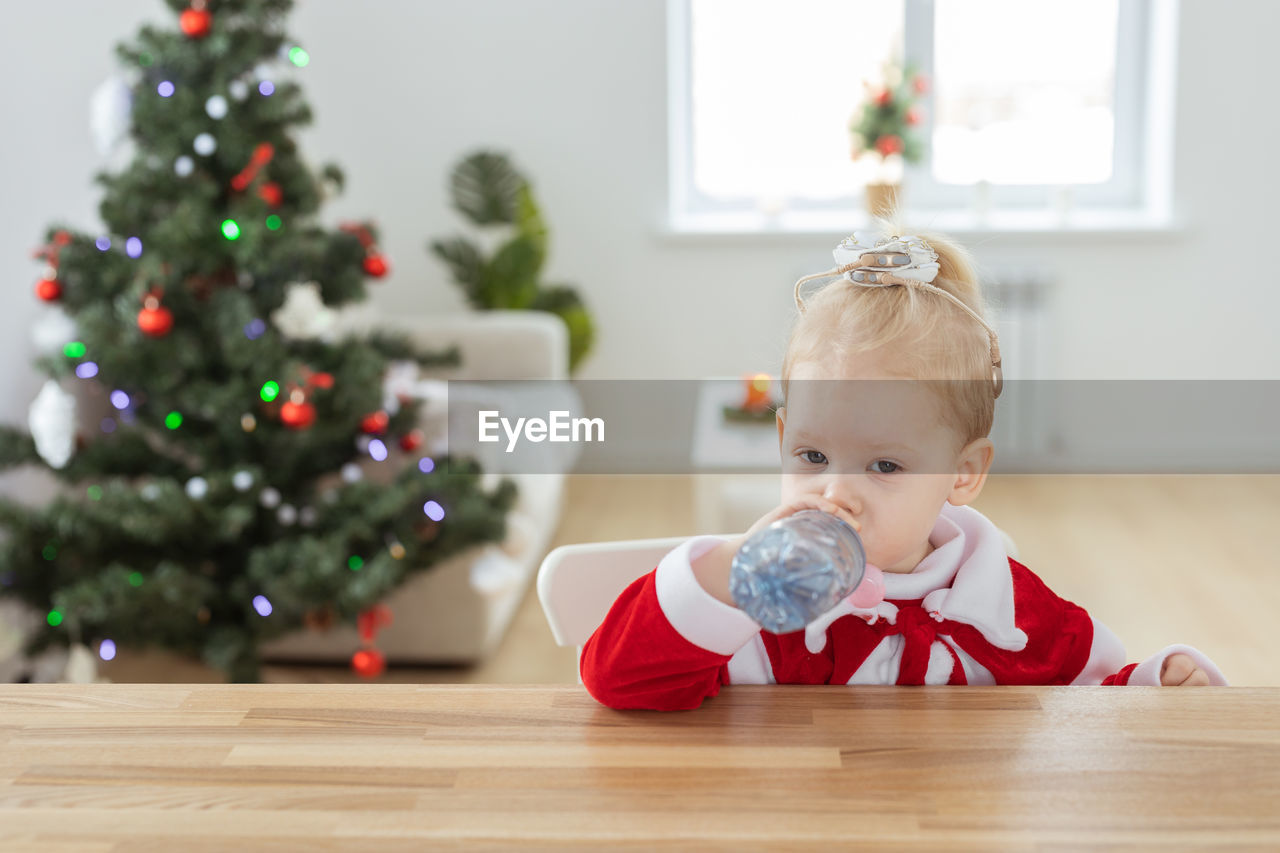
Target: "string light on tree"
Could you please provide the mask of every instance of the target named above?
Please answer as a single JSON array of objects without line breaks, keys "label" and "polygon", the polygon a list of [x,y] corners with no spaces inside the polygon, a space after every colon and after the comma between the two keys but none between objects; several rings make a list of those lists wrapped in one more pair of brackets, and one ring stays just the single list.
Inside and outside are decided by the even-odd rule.
[{"label": "string light on tree", "polygon": [[204,132],[197,135],[193,141],[193,148],[198,155],[205,156],[212,155],[217,149],[217,141],[211,134]]},{"label": "string light on tree", "polygon": [[228,112],[228,104],[226,98],[221,95],[213,95],[206,100],[205,107],[206,114],[212,119],[219,120],[225,117]]}]

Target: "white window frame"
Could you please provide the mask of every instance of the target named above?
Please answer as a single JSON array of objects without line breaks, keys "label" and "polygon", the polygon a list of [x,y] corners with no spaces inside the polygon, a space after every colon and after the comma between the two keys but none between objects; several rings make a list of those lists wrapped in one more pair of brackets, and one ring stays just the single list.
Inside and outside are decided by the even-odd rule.
[{"label": "white window frame", "polygon": [[[1095,185],[1051,186],[945,185],[934,180],[930,162],[906,166],[904,180],[909,215],[926,216],[936,226],[956,231],[1023,230],[1039,231],[1104,229],[1167,230],[1172,226],[1172,146],[1178,0],[1120,0],[1117,36],[1114,169],[1111,181]],[[696,190],[692,181],[691,0],[668,0],[668,233],[749,233],[784,231],[810,233],[848,230],[870,221],[862,194],[824,201],[790,199],[784,212],[760,212],[754,199],[730,201],[709,198]],[[905,0],[904,59],[933,78],[934,0]],[[924,134],[932,134],[932,88],[926,97]]]}]

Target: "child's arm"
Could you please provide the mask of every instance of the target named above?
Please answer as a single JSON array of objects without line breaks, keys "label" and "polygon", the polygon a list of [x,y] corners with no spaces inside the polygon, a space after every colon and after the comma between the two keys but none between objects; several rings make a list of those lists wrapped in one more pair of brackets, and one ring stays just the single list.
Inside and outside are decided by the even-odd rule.
[{"label": "child's arm", "polygon": [[672,710],[696,708],[705,699],[718,693],[721,685],[728,682],[727,664],[732,655],[759,634],[760,627],[740,610],[721,601],[702,588],[692,567],[704,554],[712,559],[725,540],[714,536],[700,536],[687,541],[665,556],[656,569],[632,583],[617,599],[604,620],[584,646],[579,664],[584,685],[594,698],[609,707]]},{"label": "child's arm", "polygon": [[1228,686],[1226,679],[1213,662],[1201,652],[1190,646],[1176,644],[1169,646],[1140,663],[1128,664],[1100,682],[1105,685],[1156,686]]}]

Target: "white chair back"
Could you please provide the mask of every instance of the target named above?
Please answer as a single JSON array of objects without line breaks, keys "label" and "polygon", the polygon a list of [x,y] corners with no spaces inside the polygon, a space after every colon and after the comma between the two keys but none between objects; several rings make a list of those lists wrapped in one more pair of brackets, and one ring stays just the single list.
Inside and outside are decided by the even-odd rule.
[{"label": "white chair back", "polygon": [[538,572],[537,587],[539,598],[556,643],[561,646],[582,646],[599,625],[620,593],[633,581],[656,567],[661,558],[692,536],[669,537],[563,545],[552,550],[544,559]]}]

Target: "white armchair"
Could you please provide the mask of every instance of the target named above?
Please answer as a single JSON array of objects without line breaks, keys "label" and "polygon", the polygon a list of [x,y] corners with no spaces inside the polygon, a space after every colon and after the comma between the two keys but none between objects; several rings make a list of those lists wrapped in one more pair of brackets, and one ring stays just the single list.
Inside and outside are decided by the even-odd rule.
[{"label": "white armchair", "polygon": [[[484,659],[501,640],[555,533],[562,509],[564,473],[519,473],[506,475],[518,485],[518,497],[508,516],[508,537],[504,543],[476,545],[412,576],[385,601],[394,614],[394,623],[377,634],[377,645],[391,663],[468,663]],[[406,333],[420,346],[436,350],[458,345],[461,357],[461,368],[430,372],[431,378],[450,380],[480,380],[567,379],[568,332],[562,320],[551,313],[532,311],[491,311],[437,316],[376,317],[367,313],[347,321],[348,327],[377,326]],[[262,648],[264,659],[275,661],[346,662],[361,643],[354,626],[343,624],[325,631],[303,630],[278,639]],[[500,476],[490,472],[483,476],[488,489]]]}]

